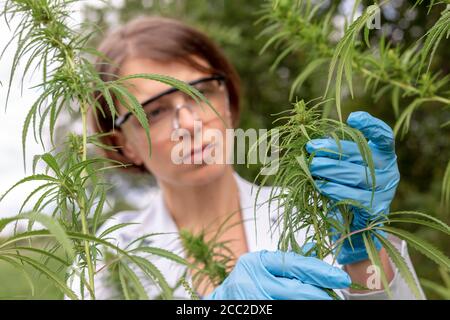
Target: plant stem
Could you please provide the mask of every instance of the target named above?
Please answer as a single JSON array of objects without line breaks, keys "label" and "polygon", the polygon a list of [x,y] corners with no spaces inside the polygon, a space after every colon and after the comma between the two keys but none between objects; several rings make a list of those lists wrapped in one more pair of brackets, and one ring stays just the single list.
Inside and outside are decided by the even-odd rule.
[{"label": "plant stem", "polygon": [[[321,233],[318,222],[317,217],[317,212],[315,206],[314,208],[314,212],[312,216],[311,216],[313,224],[314,232],[316,239],[317,243],[316,246],[317,250],[317,255],[319,259],[323,259],[324,257],[322,253],[323,249],[322,244]],[[314,196],[314,201],[317,201],[317,197],[315,193]]]},{"label": "plant stem", "polygon": [[80,108],[82,120],[82,161],[86,161],[87,157],[87,116],[86,103],[83,101],[82,100]]},{"label": "plant stem", "polygon": [[[80,105],[80,109],[82,118],[82,161],[86,161],[87,157],[87,114],[86,103],[82,100]],[[90,247],[89,241],[85,240],[84,243],[87,267],[88,267],[89,284],[91,288],[92,299],[95,299],[94,274],[94,270],[91,258]],[[81,197],[80,202],[80,213],[82,226],[82,230],[83,234],[89,235],[89,232],[87,222],[86,211],[84,197]],[[86,171],[83,168],[82,177]]]}]

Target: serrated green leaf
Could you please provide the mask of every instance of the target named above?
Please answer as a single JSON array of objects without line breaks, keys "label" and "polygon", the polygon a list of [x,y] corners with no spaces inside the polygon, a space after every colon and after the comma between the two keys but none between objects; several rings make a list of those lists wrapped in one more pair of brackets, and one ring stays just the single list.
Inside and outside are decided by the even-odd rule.
[{"label": "serrated green leaf", "polygon": [[160,257],[168,259],[178,263],[182,265],[188,265],[188,263],[185,259],[174,253],[165,249],[155,247],[151,247],[141,246],[137,248],[130,251],[133,252],[143,252],[148,253],[159,256]]},{"label": "serrated green leaf", "polygon": [[26,212],[11,218],[8,218],[0,220],[0,231],[8,224],[14,221],[26,219],[27,220],[35,221],[40,223],[48,229],[49,231],[62,246],[68,255],[72,258],[76,257],[75,256],[72,244],[65,231],[63,227],[54,219],[44,214],[37,212]]},{"label": "serrated green leaf", "polygon": [[383,283],[384,289],[390,299],[394,298],[390,289],[389,283],[387,279],[386,272],[385,272],[379,256],[379,252],[376,249],[375,244],[370,234],[368,235],[364,232],[362,235],[365,247],[369,257],[373,265],[379,270],[382,283]]},{"label": "serrated green leaf", "polygon": [[78,298],[74,292],[66,285],[64,281],[60,279],[58,275],[46,266],[35,260],[26,256],[21,255],[19,256],[16,254],[4,253],[4,255],[13,256],[28,264],[35,269],[45,275],[66,295],[71,299],[78,300]]},{"label": "serrated green leaf", "polygon": [[373,234],[377,237],[382,244],[385,249],[402,277],[406,282],[411,289],[413,293],[417,299],[422,299],[422,294],[411,271],[403,258],[396,248],[386,239],[382,236],[375,232]]},{"label": "serrated green leaf", "polygon": [[[136,292],[140,300],[149,300],[149,298],[144,287],[141,282],[139,278],[136,274],[127,264],[122,262],[121,264],[120,262],[120,269],[119,276],[123,277],[122,271],[127,277],[128,277],[133,286],[133,288]],[[128,299],[131,297],[128,289],[126,284],[121,288],[125,288],[124,293],[124,295],[127,291]]]},{"label": "serrated green leaf", "polygon": [[423,254],[435,262],[450,271],[450,259],[444,255],[441,251],[426,241],[407,231],[396,228],[384,226],[385,227],[378,227],[378,228],[387,232],[395,235],[404,240],[408,242],[407,243],[411,245]]}]

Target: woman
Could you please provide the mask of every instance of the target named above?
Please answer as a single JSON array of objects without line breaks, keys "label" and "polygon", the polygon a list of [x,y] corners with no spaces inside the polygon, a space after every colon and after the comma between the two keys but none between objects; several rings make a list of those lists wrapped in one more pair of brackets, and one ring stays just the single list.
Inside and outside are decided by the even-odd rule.
[{"label": "woman", "polygon": [[[114,133],[103,140],[107,145],[120,146],[119,152],[106,152],[109,157],[131,165],[135,169],[153,174],[160,188],[149,196],[149,206],[141,211],[119,213],[112,223],[137,221],[137,225],[122,229],[115,234],[119,244],[124,245],[141,235],[156,232],[167,233],[150,239],[153,246],[164,248],[185,255],[177,235],[182,228],[196,234],[206,228],[214,235],[226,220],[232,226],[221,233],[218,241],[232,240],[229,245],[232,252],[239,258],[232,272],[220,286],[196,288],[201,297],[213,299],[331,299],[322,288],[338,289],[340,295],[348,299],[385,299],[387,293],[379,287],[369,292],[358,292],[347,289],[352,281],[366,285],[373,274],[369,273],[370,264],[361,239],[354,235],[352,240],[354,247],[345,244],[337,257],[342,269],[312,257],[305,257],[292,253],[283,254],[276,250],[277,236],[271,229],[267,202],[270,188],[264,187],[258,198],[256,221],[252,221],[255,196],[251,184],[240,177],[229,163],[210,163],[206,158],[212,156],[212,149],[224,159],[228,159],[230,152],[225,143],[218,143],[205,133],[212,129],[225,135],[226,128],[234,128],[238,125],[240,92],[238,75],[220,49],[202,33],[178,21],[156,17],[147,17],[134,20],[107,36],[98,49],[115,63],[98,64],[98,69],[105,81],[111,80],[113,75],[124,76],[142,73],[153,73],[167,75],[193,84],[207,96],[219,114],[213,113],[209,107],[201,108],[180,91],[172,90],[163,83],[141,79],[129,80],[130,90],[142,105],[147,115],[150,126],[152,156],[148,158],[149,148],[145,133],[134,116],[129,114],[124,106],[116,101],[119,117],[115,122],[115,128],[106,103],[100,99],[106,118],[97,113],[97,121],[92,121],[95,131]],[[335,200],[349,196],[363,203],[371,193],[361,177],[363,165],[358,162],[359,152],[352,142],[344,142],[344,152],[350,156],[338,162],[322,150],[337,148],[332,140],[318,139],[307,145],[310,152],[319,151],[311,167],[313,175],[330,181],[329,185],[318,185],[320,190]],[[350,115],[347,123],[363,132],[370,141],[377,169],[377,181],[381,182],[375,197],[374,214],[387,213],[399,180],[392,131],[385,123],[361,111]],[[381,249],[379,254],[394,297],[398,299],[411,299],[413,295],[390,261],[385,251]],[[163,259],[155,262],[173,286],[185,270],[180,266]],[[101,299],[115,298],[113,289],[109,287],[103,273],[98,274],[96,296]],[[370,213],[355,209],[355,216],[352,226],[355,230],[367,223]],[[188,153],[183,155],[180,164],[179,154],[173,150],[180,141],[193,143]],[[405,244],[397,239],[390,239],[402,254],[415,274],[407,253]],[[143,279],[150,296],[156,296],[155,286]],[[175,296],[190,297],[181,287],[175,292]],[[301,243],[306,235],[300,233],[297,238]],[[277,219],[271,211],[271,219]]]}]

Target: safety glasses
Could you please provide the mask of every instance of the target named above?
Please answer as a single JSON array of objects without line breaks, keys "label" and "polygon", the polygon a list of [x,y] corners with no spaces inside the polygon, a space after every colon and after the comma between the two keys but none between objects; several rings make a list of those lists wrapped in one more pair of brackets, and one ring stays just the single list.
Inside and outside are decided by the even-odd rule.
[{"label": "safety glasses", "polygon": [[[160,124],[170,124],[173,129],[179,128],[179,111],[185,106],[197,119],[208,121],[210,117],[216,116],[216,114],[209,106],[205,106],[201,103],[196,102],[193,98],[176,88],[172,87],[148,99],[141,103],[151,127]],[[226,79],[223,75],[215,75],[195,80],[187,83],[202,93],[210,102],[213,106],[221,109],[224,100],[227,100],[227,95],[224,86]],[[121,128],[125,122],[132,118],[132,112],[128,112],[116,119],[114,124],[116,128]],[[176,95],[182,95],[185,102],[183,105],[175,105],[174,101],[177,101]]]}]

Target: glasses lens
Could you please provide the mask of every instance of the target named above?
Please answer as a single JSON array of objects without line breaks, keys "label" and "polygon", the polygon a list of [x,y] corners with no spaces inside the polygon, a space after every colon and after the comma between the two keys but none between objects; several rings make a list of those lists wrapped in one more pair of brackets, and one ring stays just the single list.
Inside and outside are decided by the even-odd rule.
[{"label": "glasses lens", "polygon": [[194,86],[197,90],[201,92],[205,97],[212,97],[219,93],[221,88],[221,87],[217,80],[211,80],[203,82],[202,82],[195,85]]},{"label": "glasses lens", "polygon": [[194,87],[200,92],[202,93],[212,106],[214,110],[205,102],[197,103],[193,102],[194,109],[196,113],[203,121],[209,121],[217,117],[217,113],[222,114],[226,107],[226,94],[223,83],[217,80],[210,80],[195,85]]},{"label": "glasses lens", "polygon": [[143,106],[144,111],[150,125],[155,125],[159,123],[170,119],[173,113],[173,109],[172,102],[169,96],[164,96],[155,101]]}]

